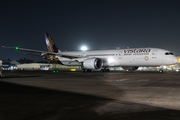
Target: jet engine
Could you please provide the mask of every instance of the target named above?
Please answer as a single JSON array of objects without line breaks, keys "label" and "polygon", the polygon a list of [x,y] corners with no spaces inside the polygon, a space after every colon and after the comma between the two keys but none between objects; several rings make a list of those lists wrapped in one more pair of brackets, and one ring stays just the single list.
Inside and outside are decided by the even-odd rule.
[{"label": "jet engine", "polygon": [[140,67],[135,66],[131,67],[132,66],[123,66],[122,68],[125,70],[133,71],[138,69]]},{"label": "jet engine", "polygon": [[87,59],[83,62],[83,66],[87,69],[100,69],[103,65],[103,61],[101,59],[97,58],[89,58],[91,59]]}]

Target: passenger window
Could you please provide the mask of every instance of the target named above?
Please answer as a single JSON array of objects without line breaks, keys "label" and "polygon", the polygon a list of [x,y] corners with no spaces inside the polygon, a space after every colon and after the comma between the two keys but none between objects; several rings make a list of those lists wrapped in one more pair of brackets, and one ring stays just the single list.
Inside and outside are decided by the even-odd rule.
[{"label": "passenger window", "polygon": [[168,51],[167,53],[166,51],[165,55],[169,55]]}]

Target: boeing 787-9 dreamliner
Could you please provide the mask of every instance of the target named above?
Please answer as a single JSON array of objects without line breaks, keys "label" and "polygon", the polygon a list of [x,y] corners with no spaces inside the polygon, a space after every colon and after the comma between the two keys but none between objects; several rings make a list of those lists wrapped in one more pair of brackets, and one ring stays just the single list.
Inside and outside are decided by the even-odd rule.
[{"label": "boeing 787-9 dreamliner", "polygon": [[[19,50],[38,53],[44,58],[51,61],[67,66],[80,66],[82,67],[82,71],[86,72],[90,72],[92,70],[98,69],[105,72],[110,72],[109,67],[116,67],[121,66],[123,69],[128,70],[137,70],[139,66],[140,67],[154,67],[166,65],[170,65],[178,63],[178,60],[174,54],[170,51],[158,48],[136,48],[120,49],[100,50],[77,51],[60,51],[50,36],[46,31],[45,34],[45,39],[47,46],[48,51],[41,51],[37,50],[27,49],[16,47],[7,47],[3,46],[1,47],[9,48],[13,48]],[[163,68],[162,70],[161,68],[159,72],[163,72]]]}]

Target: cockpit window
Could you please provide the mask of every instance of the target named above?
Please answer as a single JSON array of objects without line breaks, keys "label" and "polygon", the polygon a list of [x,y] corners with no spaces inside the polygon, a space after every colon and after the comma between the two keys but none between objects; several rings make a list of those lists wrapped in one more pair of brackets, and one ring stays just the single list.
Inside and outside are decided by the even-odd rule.
[{"label": "cockpit window", "polygon": [[170,52],[169,54],[171,55],[175,55],[174,54]]},{"label": "cockpit window", "polygon": [[171,52],[166,52],[165,55],[175,55]]},{"label": "cockpit window", "polygon": [[169,55],[168,51],[167,53],[166,51],[165,55]]}]

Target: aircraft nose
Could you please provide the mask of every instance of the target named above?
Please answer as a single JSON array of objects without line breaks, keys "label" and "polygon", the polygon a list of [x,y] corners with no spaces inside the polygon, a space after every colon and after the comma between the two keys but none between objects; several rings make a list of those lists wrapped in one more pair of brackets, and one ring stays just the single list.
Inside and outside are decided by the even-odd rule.
[{"label": "aircraft nose", "polygon": [[174,56],[173,63],[178,63],[179,61],[176,56],[175,58]]}]

